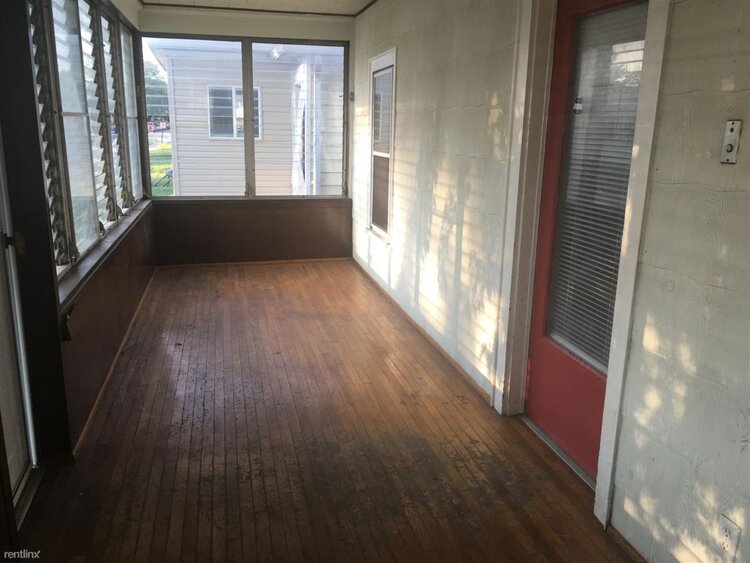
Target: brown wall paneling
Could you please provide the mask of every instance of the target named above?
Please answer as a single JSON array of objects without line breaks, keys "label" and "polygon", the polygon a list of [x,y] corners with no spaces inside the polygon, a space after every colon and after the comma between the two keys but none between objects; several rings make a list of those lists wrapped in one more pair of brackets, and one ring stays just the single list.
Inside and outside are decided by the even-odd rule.
[{"label": "brown wall paneling", "polygon": [[77,293],[65,310],[73,306],[68,325],[73,339],[62,344],[71,443],[75,444],[79,438],[103,385],[154,270],[155,264],[153,237],[153,208],[148,208],[128,232],[118,241],[116,246],[94,273]]},{"label": "brown wall paneling", "polygon": [[352,229],[351,200],[344,198],[331,199],[219,200],[175,200],[159,199],[153,201],[155,216],[155,240],[158,264],[165,265],[243,262],[352,257]]}]

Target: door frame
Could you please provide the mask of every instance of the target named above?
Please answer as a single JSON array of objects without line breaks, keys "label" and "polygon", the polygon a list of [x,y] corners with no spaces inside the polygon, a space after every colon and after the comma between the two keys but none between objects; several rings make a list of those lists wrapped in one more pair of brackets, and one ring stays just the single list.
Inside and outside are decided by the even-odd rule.
[{"label": "door frame", "polygon": [[[509,165],[509,188],[501,281],[501,304],[492,406],[500,413],[510,415],[522,414],[524,410],[536,253],[536,243],[554,47],[557,6],[537,0],[522,3],[516,58],[512,128],[512,138],[523,140],[518,148],[512,147]],[[644,58],[636,120],[633,155],[631,164],[611,340],[595,495],[594,513],[605,527],[609,524],[614,488],[614,477],[622,398],[627,362],[634,296],[660,91],[663,64],[673,0],[649,0]]]}]

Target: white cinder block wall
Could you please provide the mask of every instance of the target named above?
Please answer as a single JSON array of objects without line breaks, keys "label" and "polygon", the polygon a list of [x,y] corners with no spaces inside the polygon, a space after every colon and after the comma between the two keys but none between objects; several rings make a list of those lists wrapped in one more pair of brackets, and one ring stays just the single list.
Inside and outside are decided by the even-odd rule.
[{"label": "white cinder block wall", "polygon": [[[708,561],[718,557],[716,527],[722,512],[743,528],[737,561],[750,561],[750,233],[750,0],[681,0],[674,3],[666,52],[644,231],[638,275],[629,361],[626,373],[618,458],[616,464],[613,524],[644,556],[654,561]],[[725,121],[743,118],[744,128],[737,165],[719,164]]]},{"label": "white cinder block wall", "polygon": [[[499,299],[509,148],[509,128],[518,2],[507,0],[493,2],[440,0],[380,0],[356,20],[352,169],[352,195],[354,211],[354,256],[388,293],[465,369],[485,392],[490,394],[497,336]],[[395,132],[393,209],[389,245],[369,231],[370,161],[369,60],[395,46],[397,51],[396,127]]]}]

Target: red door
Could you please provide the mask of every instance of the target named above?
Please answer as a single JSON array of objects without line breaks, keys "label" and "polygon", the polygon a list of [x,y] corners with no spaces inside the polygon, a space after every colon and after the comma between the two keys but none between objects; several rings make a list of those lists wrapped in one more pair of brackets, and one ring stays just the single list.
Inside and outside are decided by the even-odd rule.
[{"label": "red door", "polygon": [[613,310],[635,122],[635,115],[645,35],[646,5],[642,2],[615,0],[559,0],[539,223],[526,397],[526,414],[591,477],[596,477]]}]

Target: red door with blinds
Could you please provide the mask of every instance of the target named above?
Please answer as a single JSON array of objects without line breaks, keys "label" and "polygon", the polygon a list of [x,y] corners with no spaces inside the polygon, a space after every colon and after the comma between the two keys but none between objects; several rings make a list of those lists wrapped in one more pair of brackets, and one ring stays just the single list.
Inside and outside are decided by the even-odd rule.
[{"label": "red door with blinds", "polygon": [[645,34],[647,3],[617,0],[559,0],[538,236],[525,412],[587,475],[596,478],[610,339],[632,149]]}]

